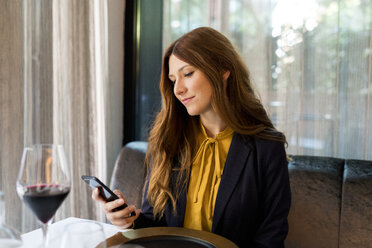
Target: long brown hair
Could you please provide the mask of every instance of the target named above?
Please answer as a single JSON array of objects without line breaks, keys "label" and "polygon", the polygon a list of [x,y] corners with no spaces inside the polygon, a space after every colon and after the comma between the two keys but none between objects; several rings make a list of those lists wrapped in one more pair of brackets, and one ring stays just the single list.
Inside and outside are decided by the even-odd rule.
[{"label": "long brown hair", "polygon": [[[196,142],[194,138],[194,131],[198,123],[198,117],[189,116],[184,106],[178,101],[173,92],[173,84],[168,77],[169,71],[169,59],[172,54],[178,58],[202,71],[207,77],[213,88],[212,101],[212,106],[223,121],[236,132],[242,134],[256,136],[266,139],[275,140],[286,143],[285,135],[276,131],[263,106],[253,89],[248,70],[241,58],[227,38],[216,30],[206,27],[200,27],[184,35],[171,44],[166,50],[163,58],[160,85],[160,89],[162,97],[162,107],[156,118],[149,136],[148,148],[146,156],[148,168],[151,172],[150,176],[147,196],[150,203],[153,207],[154,217],[162,217],[169,199],[172,203],[174,211],[176,211],[176,202],[182,188],[186,185],[191,167]],[[176,183],[171,183],[171,172],[178,169],[180,172]],[[226,85],[223,82],[223,72],[230,72]]]}]

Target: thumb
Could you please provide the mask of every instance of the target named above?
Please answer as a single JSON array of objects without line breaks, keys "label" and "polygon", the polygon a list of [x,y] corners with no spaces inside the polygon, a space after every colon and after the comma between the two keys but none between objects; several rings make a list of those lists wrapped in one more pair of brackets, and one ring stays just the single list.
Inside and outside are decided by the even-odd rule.
[{"label": "thumb", "polygon": [[123,201],[126,202],[125,196],[123,194],[120,190],[115,189],[113,192],[120,198],[125,200]]}]

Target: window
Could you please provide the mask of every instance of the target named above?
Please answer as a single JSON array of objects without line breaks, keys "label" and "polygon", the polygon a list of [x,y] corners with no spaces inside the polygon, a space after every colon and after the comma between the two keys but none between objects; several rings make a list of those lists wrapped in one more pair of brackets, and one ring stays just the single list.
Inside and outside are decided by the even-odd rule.
[{"label": "window", "polygon": [[163,49],[179,36],[199,26],[211,26],[228,36],[242,56],[250,71],[255,85],[269,114],[277,129],[285,132],[289,144],[287,153],[294,154],[325,156],[360,159],[372,159],[372,124],[371,120],[372,68],[372,2],[368,0],[350,1],[288,0],[164,0]]},{"label": "window", "polygon": [[161,70],[162,52],[162,0],[135,0],[133,1],[126,1],[125,24],[125,44],[124,87],[124,144],[134,140],[147,140],[150,126],[156,114],[160,109],[161,103],[159,87],[158,88]]}]

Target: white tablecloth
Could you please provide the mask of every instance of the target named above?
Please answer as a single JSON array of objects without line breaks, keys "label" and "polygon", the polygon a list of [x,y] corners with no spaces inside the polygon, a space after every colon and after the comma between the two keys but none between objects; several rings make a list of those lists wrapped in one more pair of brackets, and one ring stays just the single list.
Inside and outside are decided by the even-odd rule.
[{"label": "white tablecloth", "polygon": [[[62,240],[63,233],[64,227],[68,224],[79,221],[88,220],[78,218],[70,217],[52,224],[49,228],[49,242],[50,247],[54,247],[58,248]],[[23,248],[38,248],[42,247],[42,231],[40,228],[33,231],[26,233],[21,236],[23,243]],[[124,231],[111,224],[101,223],[104,228],[106,238],[110,237],[120,231]]]}]

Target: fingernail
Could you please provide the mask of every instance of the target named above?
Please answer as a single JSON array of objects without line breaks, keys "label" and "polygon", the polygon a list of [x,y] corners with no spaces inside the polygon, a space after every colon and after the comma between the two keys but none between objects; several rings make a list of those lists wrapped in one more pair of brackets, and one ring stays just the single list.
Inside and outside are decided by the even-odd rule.
[{"label": "fingernail", "polygon": [[124,202],[124,200],[123,199],[119,199],[118,202],[118,204],[123,204]]}]

